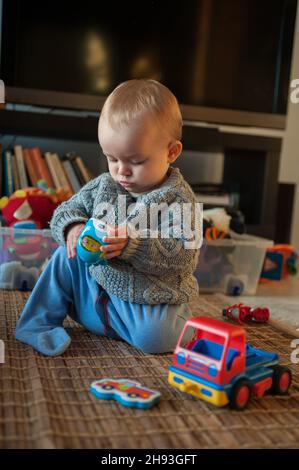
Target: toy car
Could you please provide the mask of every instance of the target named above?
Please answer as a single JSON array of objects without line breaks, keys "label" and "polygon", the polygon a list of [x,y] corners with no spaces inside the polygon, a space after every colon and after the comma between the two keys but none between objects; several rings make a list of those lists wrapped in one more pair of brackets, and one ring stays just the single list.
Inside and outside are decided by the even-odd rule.
[{"label": "toy car", "polygon": [[158,392],[142,386],[139,382],[123,379],[102,379],[93,382],[90,387],[90,392],[98,398],[117,401],[123,405],[129,407],[133,407],[146,409],[149,408],[159,401],[161,394]]},{"label": "toy car", "polygon": [[196,317],[187,321],[177,344],[173,357],[173,364],[169,369],[168,381],[173,386],[182,391],[203,399],[217,406],[224,406],[229,404],[232,409],[243,410],[247,405],[251,395],[262,397],[268,389],[276,394],[286,395],[291,383],[291,373],[288,368],[278,365],[279,357],[276,353],[270,353],[253,347],[245,343],[245,330],[240,326],[234,325],[215,319],[203,317]]},{"label": "toy car", "polygon": [[253,307],[247,306],[241,303],[239,304],[235,304],[222,310],[224,316],[240,323],[245,322],[250,322],[250,321],[259,323],[263,323],[268,321],[270,316],[270,310],[266,307]]}]

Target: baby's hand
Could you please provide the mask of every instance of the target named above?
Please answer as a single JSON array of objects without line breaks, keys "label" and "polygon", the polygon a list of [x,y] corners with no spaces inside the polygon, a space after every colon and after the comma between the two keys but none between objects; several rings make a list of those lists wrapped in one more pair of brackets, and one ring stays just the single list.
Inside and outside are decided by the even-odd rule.
[{"label": "baby's hand", "polygon": [[120,255],[122,251],[128,243],[128,230],[126,226],[112,226],[106,225],[106,231],[108,235],[103,238],[103,241],[108,244],[101,247],[101,249],[105,254],[105,258],[110,259]]},{"label": "baby's hand", "polygon": [[76,249],[77,241],[79,237],[81,232],[85,225],[84,223],[77,223],[70,225],[67,229],[66,239],[67,245],[67,252],[68,258],[74,258],[76,255]]}]

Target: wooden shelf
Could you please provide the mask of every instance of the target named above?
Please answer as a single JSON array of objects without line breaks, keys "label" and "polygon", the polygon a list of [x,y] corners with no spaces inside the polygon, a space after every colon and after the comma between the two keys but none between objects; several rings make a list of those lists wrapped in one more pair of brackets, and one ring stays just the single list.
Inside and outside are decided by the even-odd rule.
[{"label": "wooden shelf", "polygon": [[74,140],[97,141],[97,118],[93,117],[85,117],[67,116],[48,113],[29,112],[8,110],[0,110],[0,128],[2,134],[6,134],[41,137],[58,138]]},{"label": "wooden shelf", "polygon": [[[19,111],[0,109],[0,126],[2,134],[23,135],[37,136],[70,139],[93,141],[97,140],[97,129],[98,117],[92,117],[61,115],[43,112],[43,113]],[[199,150],[218,151],[227,148],[234,148],[258,151],[276,152],[280,152],[282,139],[277,137],[267,137],[267,136],[239,134],[219,131],[217,127],[213,128],[207,127],[201,127],[185,125],[183,128],[183,141],[185,149],[194,150]]]}]

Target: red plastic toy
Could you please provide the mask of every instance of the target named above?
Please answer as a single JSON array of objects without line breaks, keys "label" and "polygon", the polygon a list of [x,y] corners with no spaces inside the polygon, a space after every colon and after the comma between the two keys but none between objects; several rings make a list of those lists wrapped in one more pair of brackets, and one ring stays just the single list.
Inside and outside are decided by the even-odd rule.
[{"label": "red plastic toy", "polygon": [[168,381],[173,386],[182,391],[203,399],[218,406],[224,406],[229,404],[232,409],[243,410],[247,405],[251,395],[262,397],[268,389],[275,394],[284,395],[288,393],[292,378],[290,370],[286,367],[278,365],[279,357],[276,353],[267,352],[253,347],[245,342],[246,334],[244,328],[238,325],[234,325],[215,319],[203,317],[196,317],[187,321],[177,344],[173,357],[173,364],[169,369]]},{"label": "red plastic toy", "polygon": [[265,307],[253,307],[247,306],[241,303],[239,304],[235,304],[222,310],[224,316],[233,320],[239,323],[245,322],[249,322],[264,323],[268,321],[270,317],[270,313],[269,308]]},{"label": "red plastic toy", "polygon": [[26,221],[35,223],[37,229],[47,228],[54,212],[60,203],[68,199],[69,195],[63,189],[57,190],[55,194],[47,193],[41,189],[29,187],[24,189],[15,191],[9,198],[5,197],[0,199],[0,208],[8,226],[13,226],[17,223]]}]

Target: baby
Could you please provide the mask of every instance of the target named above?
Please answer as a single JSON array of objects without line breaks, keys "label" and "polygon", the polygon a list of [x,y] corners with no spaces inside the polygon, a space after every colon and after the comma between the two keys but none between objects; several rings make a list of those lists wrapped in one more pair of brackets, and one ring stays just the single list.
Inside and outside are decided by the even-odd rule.
[{"label": "baby", "polygon": [[[130,80],[118,86],[107,98],[100,116],[98,132],[101,148],[108,161],[109,172],[103,174],[88,183],[75,195],[56,209],[51,222],[52,235],[62,246],[57,249],[39,279],[21,315],[16,328],[16,338],[30,345],[43,354],[51,356],[62,354],[72,341],[63,327],[63,322],[68,314],[76,321],[95,334],[123,340],[147,353],[159,353],[173,350],[184,325],[191,313],[188,303],[198,295],[198,286],[193,274],[196,267],[201,239],[201,210],[190,187],[186,182],[178,169],[171,166],[181,153],[182,118],[176,98],[167,87],[153,80]],[[90,217],[104,220],[106,235],[102,249],[108,263],[89,266],[82,262],[76,254],[77,240],[86,222]],[[162,211],[155,219],[147,217],[158,207],[175,209],[169,213],[168,235],[160,232],[166,226]],[[188,221],[191,221],[192,236],[185,236],[185,230]],[[180,208],[185,218],[182,222],[178,215]],[[137,229],[136,219],[143,228]]]}]

